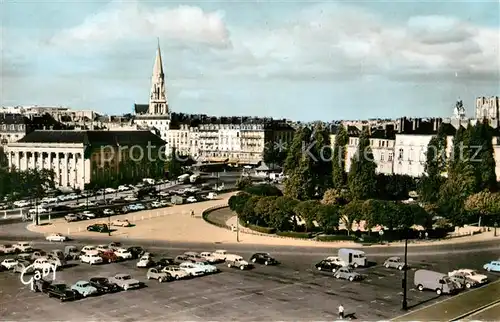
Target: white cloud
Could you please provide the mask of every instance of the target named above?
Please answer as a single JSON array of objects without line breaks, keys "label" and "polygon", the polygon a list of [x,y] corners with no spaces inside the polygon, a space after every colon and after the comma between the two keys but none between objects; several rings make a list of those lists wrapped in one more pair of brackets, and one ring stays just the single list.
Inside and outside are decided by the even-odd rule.
[{"label": "white cloud", "polygon": [[221,52],[225,60],[235,68],[225,69],[234,75],[251,74],[256,75],[255,71],[265,69],[270,72],[259,74],[268,77],[275,75],[280,77],[303,78],[306,73],[312,77],[315,69],[319,74],[343,77],[352,73],[384,74],[388,77],[395,75],[400,79],[411,79],[424,73],[432,80],[432,75],[454,78],[456,73],[472,79],[498,80],[500,64],[500,32],[496,29],[475,26],[451,17],[439,16],[414,16],[405,24],[391,25],[381,17],[356,7],[326,4],[317,6],[304,13],[292,22],[275,29],[232,30],[232,35],[240,37],[232,40],[233,48],[231,53]]},{"label": "white cloud", "polygon": [[174,8],[163,7],[149,8],[136,1],[129,1],[123,2],[113,1],[104,10],[86,18],[81,24],[57,33],[49,41],[49,45],[57,45],[66,49],[86,47],[114,46],[117,41],[125,40],[130,41],[147,38],[161,37],[159,39],[173,39],[182,41],[199,43],[216,46],[228,46],[229,35],[223,20],[223,12],[205,12],[198,7],[184,5]]}]

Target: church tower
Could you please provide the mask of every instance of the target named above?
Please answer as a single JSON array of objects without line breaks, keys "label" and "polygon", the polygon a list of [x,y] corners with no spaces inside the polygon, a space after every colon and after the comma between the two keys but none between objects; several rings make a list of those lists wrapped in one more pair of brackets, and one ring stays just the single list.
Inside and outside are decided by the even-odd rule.
[{"label": "church tower", "polygon": [[151,90],[150,94],[148,115],[169,115],[168,105],[165,86],[165,76],[163,70],[162,60],[160,46],[158,39],[158,45],[157,50],[152,76]]}]

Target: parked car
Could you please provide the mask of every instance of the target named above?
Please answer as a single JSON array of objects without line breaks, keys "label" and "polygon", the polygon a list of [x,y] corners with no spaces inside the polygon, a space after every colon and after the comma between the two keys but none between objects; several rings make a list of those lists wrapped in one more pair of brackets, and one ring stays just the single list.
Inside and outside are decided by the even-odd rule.
[{"label": "parked car", "polygon": [[48,235],[46,238],[47,241],[54,242],[63,242],[67,241],[67,237],[59,233],[55,233]]},{"label": "parked car", "polygon": [[57,290],[57,289],[61,290],[68,289],[70,288],[65,284],[59,283],[53,283],[49,282],[49,284],[46,288],[46,291],[47,293],[52,290]]},{"label": "parked car", "polygon": [[402,271],[405,266],[405,264],[403,260],[399,257],[390,257],[384,261],[383,266],[387,268],[394,268]]},{"label": "parked car", "polygon": [[47,254],[43,251],[34,251],[31,255],[31,260],[34,261],[39,258],[46,257]]},{"label": "parked car", "polygon": [[149,269],[146,275],[147,279],[154,279],[159,280],[157,281],[161,283],[163,282],[172,281],[174,278],[168,273],[158,269],[159,268],[149,268]]},{"label": "parked car", "polygon": [[155,263],[150,256],[145,256],[143,255],[139,260],[136,265],[139,268],[146,268],[151,267],[155,265]]},{"label": "parked car", "polygon": [[73,222],[81,220],[80,217],[75,214],[71,213],[69,214],[64,217],[67,222]]},{"label": "parked car", "polygon": [[119,242],[112,242],[109,244],[109,248],[113,250],[113,251],[118,249],[121,248],[122,248],[122,244]]},{"label": "parked car", "polygon": [[332,262],[325,259],[315,264],[316,269],[319,271],[330,271],[330,272],[334,273],[340,268],[344,266],[337,264],[339,263]]},{"label": "parked car", "polygon": [[[466,279],[465,284],[466,287],[469,288],[478,284],[484,284],[488,282],[488,278],[486,275],[478,273],[477,271],[470,269],[458,269],[448,273],[448,276],[452,277],[456,277],[458,276],[459,278],[463,277]],[[467,283],[467,280],[471,280],[469,281]]]},{"label": "parked car", "polygon": [[35,260],[32,265],[35,270],[49,271],[53,271],[55,269],[57,270],[58,263],[54,263],[52,260],[47,257],[40,257]]},{"label": "parked car", "polygon": [[16,244],[12,246],[16,249],[17,252],[25,253],[28,253],[33,251],[32,244],[29,242],[19,242]]},{"label": "parked car", "polygon": [[109,250],[101,253],[100,254],[101,258],[102,258],[104,263],[111,263],[118,262],[122,259],[116,255],[114,251],[110,250]]},{"label": "parked car", "polygon": [[205,270],[197,266],[190,262],[184,262],[179,265],[179,268],[185,271],[191,276],[201,276],[205,274]]},{"label": "parked car", "polygon": [[[48,293],[48,292],[53,284],[51,284],[53,283],[42,278],[41,279],[35,280],[34,283],[33,287],[35,292],[39,292]],[[63,284],[65,288],[67,286]]]},{"label": "parked car", "polygon": [[256,253],[251,256],[250,261],[253,263],[255,263],[267,265],[274,265],[278,264],[277,260],[272,257],[269,253]]},{"label": "parked car", "polygon": [[151,207],[154,208],[158,208],[162,207],[162,206],[161,202],[157,201],[155,201],[151,203]]},{"label": "parked car", "polygon": [[334,273],[334,277],[338,279],[345,279],[350,281],[361,280],[362,278],[362,276],[358,273],[353,271],[351,268],[347,267],[341,267]]},{"label": "parked car", "polygon": [[116,255],[117,256],[123,260],[133,259],[133,254],[128,250],[123,248],[119,248],[114,252]]},{"label": "parked car", "polygon": [[114,226],[121,227],[129,227],[131,226],[130,222],[126,219],[119,219],[114,221],[113,221],[112,225]]},{"label": "parked car", "polygon": [[116,284],[109,281],[108,278],[104,277],[91,277],[89,281],[90,284],[97,289],[98,293],[103,294],[108,293],[112,293],[120,291],[120,287]]},{"label": "parked car", "polygon": [[140,288],[141,284],[138,280],[134,279],[128,274],[116,274],[115,276],[109,279],[110,282],[116,284],[121,288],[126,291],[130,289],[136,288]]},{"label": "parked car", "polygon": [[178,265],[185,262],[192,262],[192,261],[188,256],[184,255],[179,255],[175,257],[174,262],[174,263]]},{"label": "parked car", "polygon": [[221,261],[220,259],[216,257],[210,252],[201,252],[200,255],[201,257],[210,263],[217,263]]},{"label": "parked car", "polygon": [[197,199],[195,197],[191,196],[189,197],[185,200],[189,203],[193,203],[197,202]]},{"label": "parked car", "polygon": [[496,261],[491,261],[491,262],[484,265],[483,268],[488,271],[499,272],[500,272],[500,260]]},{"label": "parked car", "polygon": [[82,211],[81,215],[87,218],[91,219],[96,218],[96,214],[90,211],[87,210],[83,212]]},{"label": "parked car", "polygon": [[91,245],[87,245],[83,247],[82,246],[81,253],[82,254],[84,254],[89,252],[93,252],[97,251],[96,247]]},{"label": "parked car", "polygon": [[335,256],[330,256],[324,259],[335,264],[342,267],[348,266],[348,263],[340,258],[341,257]]},{"label": "parked car", "polygon": [[35,269],[30,266],[31,264],[31,262],[25,260],[19,259],[18,258],[17,263],[13,268],[12,266],[12,272],[17,273],[34,273]]},{"label": "parked car", "polygon": [[16,259],[20,261],[23,260],[31,263],[32,262],[31,258],[31,254],[27,253],[21,253],[16,256]]},{"label": "parked car", "polygon": [[87,281],[77,281],[72,287],[71,285],[71,289],[79,293],[81,296],[86,297],[93,295],[98,293],[98,292],[97,288],[93,286]]},{"label": "parked car", "polygon": [[96,250],[95,252],[88,252],[83,255],[80,256],[80,259],[81,263],[87,263],[91,265],[101,264],[103,263],[103,259]]},{"label": "parked car", "polygon": [[48,291],[48,296],[52,298],[56,298],[60,300],[62,301],[60,302],[69,301],[73,301],[78,299],[82,296],[77,292],[68,288],[55,288]]},{"label": "parked car", "polygon": [[110,251],[110,249],[108,245],[102,244],[96,246],[96,250],[99,252],[105,252]]},{"label": "parked car", "polygon": [[176,280],[182,279],[190,277],[190,274],[185,270],[180,268],[180,267],[171,265],[173,266],[167,266],[161,269],[163,270],[160,271],[167,273],[173,277]]},{"label": "parked car", "polygon": [[169,258],[168,257],[164,258],[160,258],[160,259],[156,261],[156,265],[159,266],[164,267],[172,265],[175,265],[175,262],[173,258]]},{"label": "parked car", "polygon": [[6,258],[8,259],[4,259],[0,264],[0,265],[4,267],[8,270],[10,270],[14,268],[18,263],[18,260],[11,258]]},{"label": "parked car", "polygon": [[18,251],[13,245],[9,244],[3,244],[5,245],[0,245],[0,254],[12,254],[18,252]]},{"label": "parked car", "polygon": [[87,231],[97,232],[101,233],[105,232],[109,232],[109,228],[108,228],[107,224],[95,224],[87,226]]},{"label": "parked car", "polygon": [[225,261],[227,256],[227,251],[225,250],[217,250],[212,253],[213,256],[221,261]]},{"label": "parked car", "polygon": [[185,252],[184,254],[188,260],[193,262],[206,261],[206,259],[201,256],[200,255],[199,253],[195,252]]},{"label": "parked car", "polygon": [[143,248],[139,246],[133,246],[126,249],[132,254],[132,258],[140,258],[144,253],[145,252]]},{"label": "parked car", "polygon": [[66,260],[72,260],[79,259],[80,253],[78,250],[76,246],[72,246],[70,245],[71,246],[66,246],[64,250],[64,255]]},{"label": "parked car", "polygon": [[234,267],[241,269],[239,270],[244,270],[249,268],[252,266],[240,256],[241,257],[235,257],[229,260],[226,260],[227,264],[227,265],[229,268]]},{"label": "parked car", "polygon": [[210,263],[206,261],[204,262],[197,262],[193,263],[195,266],[201,268],[204,272],[206,274],[211,274],[216,273],[220,270],[215,266],[210,264]]}]

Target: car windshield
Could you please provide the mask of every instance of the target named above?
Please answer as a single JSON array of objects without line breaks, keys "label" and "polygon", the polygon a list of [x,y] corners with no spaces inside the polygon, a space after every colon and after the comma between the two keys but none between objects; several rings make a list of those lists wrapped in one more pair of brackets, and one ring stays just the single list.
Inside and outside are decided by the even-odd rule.
[{"label": "car windshield", "polygon": [[88,287],[89,285],[89,283],[82,283],[81,282],[80,287]]}]

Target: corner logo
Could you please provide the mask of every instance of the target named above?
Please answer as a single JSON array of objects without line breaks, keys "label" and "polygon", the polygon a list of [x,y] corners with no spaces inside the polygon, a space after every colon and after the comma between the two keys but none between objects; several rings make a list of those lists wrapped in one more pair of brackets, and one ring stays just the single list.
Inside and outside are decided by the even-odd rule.
[{"label": "corner logo", "polygon": [[[29,265],[25,267],[23,264],[19,264],[22,268],[20,278],[22,284],[26,285],[30,285],[32,291],[35,291],[35,282],[45,277],[52,275],[52,281],[56,280],[57,265],[47,263],[40,269],[35,268],[34,264]],[[29,274],[34,274],[28,278],[24,276]]]}]

